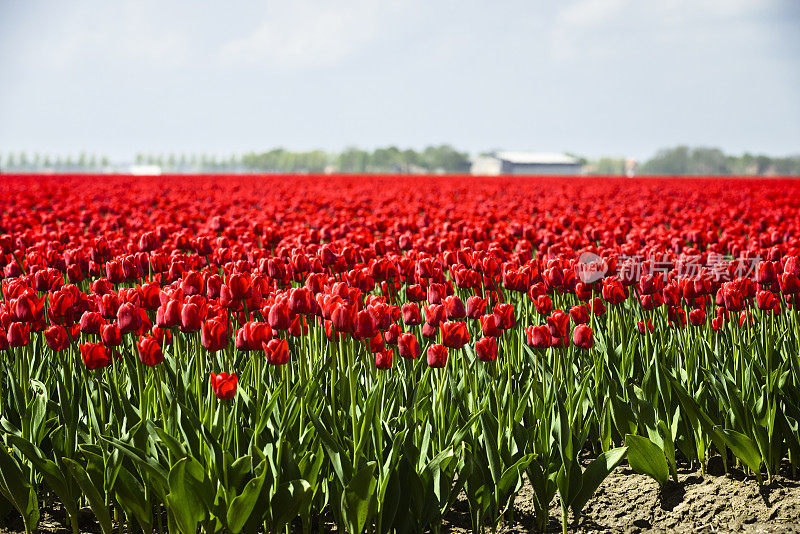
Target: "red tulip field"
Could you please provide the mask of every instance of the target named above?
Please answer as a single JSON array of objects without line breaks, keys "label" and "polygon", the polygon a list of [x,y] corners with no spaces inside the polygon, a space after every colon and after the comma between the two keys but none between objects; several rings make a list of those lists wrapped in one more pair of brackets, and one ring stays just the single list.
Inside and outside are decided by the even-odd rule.
[{"label": "red tulip field", "polygon": [[587,511],[625,477],[634,477],[662,497],[691,480],[736,478],[753,489],[755,506],[768,487],[796,488],[800,444],[800,181],[780,179],[402,176],[72,176],[0,175],[0,263],[2,278],[0,309],[0,515],[18,517],[19,528],[32,533],[56,516],[60,532],[145,533],[421,532],[587,529]]}]

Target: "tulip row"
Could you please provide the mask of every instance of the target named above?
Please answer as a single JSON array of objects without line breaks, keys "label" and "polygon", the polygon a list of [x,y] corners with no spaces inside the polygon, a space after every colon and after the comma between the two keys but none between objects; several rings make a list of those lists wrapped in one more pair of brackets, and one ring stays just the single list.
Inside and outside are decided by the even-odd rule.
[{"label": "tulip row", "polygon": [[122,177],[105,179],[16,177],[0,185],[6,210],[0,219],[0,359],[4,370],[0,386],[0,505],[18,510],[28,531],[35,531],[43,502],[61,501],[71,529],[77,533],[79,504],[90,506],[102,531],[238,532],[319,531],[334,525],[345,532],[436,532],[460,495],[466,496],[474,532],[513,520],[518,491],[529,482],[537,526],[547,528],[551,501],[558,497],[565,532],[607,475],[622,461],[662,483],[677,478],[679,461],[702,467],[715,453],[762,479],[800,460],[800,328],[796,311],[800,290],[799,185],[792,181],[591,181],[542,178],[511,183],[465,178],[192,177],[152,179]]}]

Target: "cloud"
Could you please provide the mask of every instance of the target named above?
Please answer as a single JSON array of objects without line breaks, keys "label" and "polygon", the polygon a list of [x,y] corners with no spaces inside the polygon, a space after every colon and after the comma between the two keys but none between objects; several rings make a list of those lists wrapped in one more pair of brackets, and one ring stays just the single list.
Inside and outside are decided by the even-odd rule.
[{"label": "cloud", "polygon": [[43,68],[62,72],[77,67],[104,68],[110,65],[142,65],[159,68],[173,68],[186,63],[191,56],[192,48],[189,37],[184,28],[163,15],[163,11],[154,0],[139,2],[122,2],[117,4],[90,2],[76,6],[52,6],[52,11],[48,5],[31,4],[29,12],[17,16],[16,27],[12,28],[17,34],[13,36],[14,54],[6,53],[0,58],[22,66],[33,64]]},{"label": "cloud", "polygon": [[386,25],[400,10],[400,3],[372,0],[338,1],[304,0],[294,0],[290,2],[271,3],[266,11],[264,18],[252,33],[242,38],[231,40],[222,46],[218,56],[222,63],[259,63],[265,60],[276,65],[304,67],[332,65],[355,53],[380,36]]},{"label": "cloud", "polygon": [[774,11],[781,5],[782,0],[678,0],[646,2],[638,2],[634,0],[577,0],[565,6],[556,13],[550,33],[550,49],[555,59],[568,60],[582,57],[592,59],[607,58],[647,46],[704,44],[717,38],[728,39],[739,36],[758,37],[754,32],[765,31],[754,19],[757,15]]}]

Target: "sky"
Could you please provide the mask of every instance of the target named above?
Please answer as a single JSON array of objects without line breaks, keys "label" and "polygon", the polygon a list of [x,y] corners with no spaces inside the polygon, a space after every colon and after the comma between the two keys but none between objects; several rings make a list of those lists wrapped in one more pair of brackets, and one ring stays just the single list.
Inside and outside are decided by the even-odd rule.
[{"label": "sky", "polygon": [[472,153],[497,149],[567,151],[591,157],[606,155],[646,158],[660,148],[682,144],[719,147],[730,153],[752,152],[779,155],[800,154],[800,3],[795,0],[566,0],[547,2],[528,0],[339,0],[227,1],[0,0],[0,153],[19,150],[64,155],[87,151],[127,160],[138,152],[236,153],[274,148],[340,150],[348,146],[417,148],[445,142]]}]

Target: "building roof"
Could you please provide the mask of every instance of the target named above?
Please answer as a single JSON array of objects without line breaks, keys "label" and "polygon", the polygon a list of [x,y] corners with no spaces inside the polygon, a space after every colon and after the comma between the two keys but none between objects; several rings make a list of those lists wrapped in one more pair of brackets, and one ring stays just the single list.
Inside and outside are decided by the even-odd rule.
[{"label": "building roof", "polygon": [[549,153],[535,152],[513,151],[501,151],[492,154],[498,159],[514,164],[579,164],[578,159],[563,153]]}]

